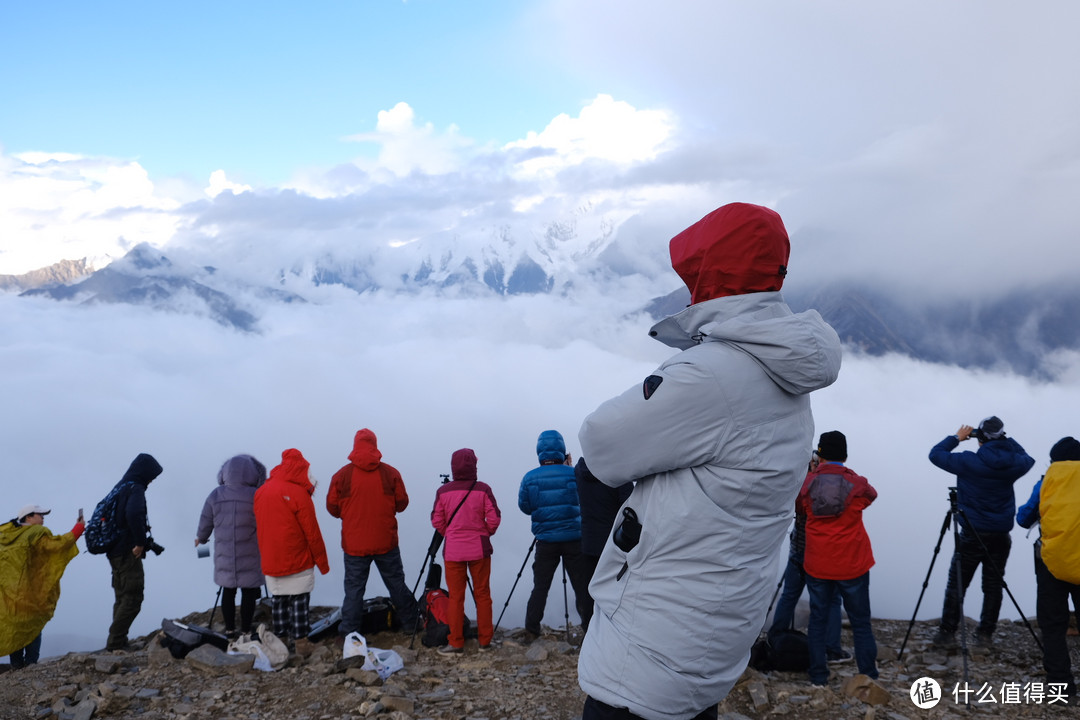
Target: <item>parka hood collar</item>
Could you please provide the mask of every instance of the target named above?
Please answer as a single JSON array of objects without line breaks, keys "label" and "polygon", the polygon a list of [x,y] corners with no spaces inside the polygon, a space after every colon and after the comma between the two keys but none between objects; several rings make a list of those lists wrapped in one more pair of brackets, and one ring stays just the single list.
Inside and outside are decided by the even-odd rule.
[{"label": "parka hood collar", "polygon": [[314,492],[314,487],[309,478],[309,471],[310,465],[298,449],[288,449],[282,453],[282,462],[271,471],[268,482],[286,482],[301,486],[310,494]]},{"label": "parka hood collar", "polygon": [[456,451],[452,454],[451,464],[452,476],[453,480],[458,481],[473,481],[477,480],[477,458],[474,451],[468,448],[464,448]]},{"label": "parka hood collar", "polygon": [[241,486],[258,488],[267,478],[266,467],[252,456],[244,454],[235,456],[226,461],[218,473],[218,485]]},{"label": "parka hood collar", "polygon": [[838,335],[814,309],[795,315],[784,301],[780,292],[763,292],[719,298],[692,305],[654,325],[648,334],[664,344],[682,350],[707,342],[724,342],[736,347],[753,357],[779,387],[792,394],[805,394],[832,384],[838,376],[842,353]]},{"label": "parka hood collar", "polygon": [[376,437],[373,431],[365,428],[360,430],[355,434],[353,451],[349,454],[348,458],[352,464],[363,470],[370,471],[377,469],[381,461],[382,453],[378,450]]},{"label": "parka hood collar", "polygon": [[162,473],[163,469],[153,456],[145,453],[140,453],[132,462],[122,478],[121,482],[134,482],[146,487],[157,477]]},{"label": "parka hood collar", "polygon": [[563,436],[558,432],[554,430],[542,431],[538,439],[536,448],[538,459],[541,463],[548,461],[562,462],[565,460],[566,450]]}]

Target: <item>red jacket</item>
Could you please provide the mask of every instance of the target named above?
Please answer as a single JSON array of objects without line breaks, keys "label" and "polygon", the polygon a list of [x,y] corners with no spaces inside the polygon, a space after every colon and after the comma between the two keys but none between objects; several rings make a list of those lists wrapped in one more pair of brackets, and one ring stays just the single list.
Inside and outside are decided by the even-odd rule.
[{"label": "red jacket", "polygon": [[345,553],[352,556],[382,555],[396,548],[399,542],[396,515],[406,509],[410,500],[399,472],[391,466],[381,462],[381,453],[377,448],[376,436],[371,430],[363,429],[355,434],[353,451],[349,455],[350,464],[343,467],[332,478],[325,505],[331,515],[342,520],[341,543]]},{"label": "red jacket", "polygon": [[309,464],[298,449],[288,449],[282,453],[282,462],[272,470],[267,481],[256,491],[254,498],[257,536],[264,574],[273,577],[284,577],[317,566],[322,574],[328,573],[329,568],[326,550],[316,517],[315,508],[311,498],[314,488],[308,477]]},{"label": "red jacket", "polygon": [[797,500],[800,510],[806,513],[804,567],[805,572],[815,578],[827,580],[849,580],[864,575],[874,564],[871,544],[862,520],[862,511],[876,499],[877,493],[865,478],[839,463],[824,462],[807,475]]}]

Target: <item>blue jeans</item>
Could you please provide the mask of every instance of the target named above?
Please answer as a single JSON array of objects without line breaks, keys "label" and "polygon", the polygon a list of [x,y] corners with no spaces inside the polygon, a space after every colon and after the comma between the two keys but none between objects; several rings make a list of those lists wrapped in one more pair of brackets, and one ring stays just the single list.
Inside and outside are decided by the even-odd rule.
[{"label": "blue jeans", "polygon": [[869,595],[869,572],[851,580],[825,580],[806,575],[806,583],[810,600],[810,619],[808,635],[808,648],[810,657],[809,676],[812,684],[826,684],[829,675],[827,664],[825,640],[828,608],[830,608],[837,593],[841,598],[852,628],[855,659],[859,672],[873,679],[878,677],[876,666],[877,648],[872,629]]},{"label": "blue jeans", "polygon": [[[796,557],[789,557],[783,578],[783,586],[768,633],[770,644],[774,641],[776,634],[793,626],[795,608],[806,584],[806,576],[800,559]],[[837,593],[829,610],[825,639],[826,651],[833,653],[841,651],[841,597]]]},{"label": "blue jeans", "polygon": [[38,663],[42,640],[42,636],[40,632],[28,645],[12,653],[9,657],[10,664],[13,669],[21,668],[27,665]]},{"label": "blue jeans", "polygon": [[344,635],[361,629],[364,597],[371,564],[373,560],[390,595],[391,601],[402,624],[403,631],[411,632],[417,619],[418,609],[415,599],[406,584],[399,547],[380,555],[356,556],[344,554],[345,575],[344,582],[345,598],[342,607],[342,618],[338,633]]}]

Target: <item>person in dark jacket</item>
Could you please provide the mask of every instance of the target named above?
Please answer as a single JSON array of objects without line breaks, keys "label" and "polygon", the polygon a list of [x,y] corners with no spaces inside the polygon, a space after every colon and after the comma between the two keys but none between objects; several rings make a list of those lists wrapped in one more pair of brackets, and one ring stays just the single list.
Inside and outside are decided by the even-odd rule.
[{"label": "person in dark jacket", "polygon": [[125,487],[117,506],[120,510],[117,523],[121,531],[118,541],[107,554],[112,570],[112,585],[115,597],[113,615],[106,646],[106,650],[122,650],[128,648],[128,632],[141,607],[144,596],[144,573],[142,564],[146,549],[153,547],[147,515],[145,492],[149,484],[160,475],[163,469],[153,456],[141,452],[133,461],[120,481]]},{"label": "person in dark jacket", "polygon": [[[628,482],[617,487],[611,487],[599,481],[589,470],[584,458],[579,458],[575,468],[575,477],[581,515],[581,548],[584,573],[583,583],[588,588],[604,548],[610,536],[620,508],[633,492],[633,483]],[[586,632],[593,613],[594,604],[591,595],[586,594],[581,610],[583,628]]]},{"label": "person in dark jacket", "polygon": [[348,457],[350,462],[333,475],[326,500],[328,513],[342,521],[341,538],[345,567],[344,596],[339,634],[345,636],[354,631],[361,631],[365,590],[372,561],[378,570],[402,625],[402,632],[412,633],[418,614],[417,603],[406,583],[399,545],[397,514],[408,508],[409,498],[399,470],[383,462],[375,434],[367,428],[356,431],[352,453]]},{"label": "person in dark jacket", "polygon": [[242,593],[239,633],[251,634],[254,614],[264,580],[261,567],[253,505],[255,492],[267,478],[267,468],[251,455],[242,454],[231,458],[224,463],[217,476],[218,486],[207,497],[200,517],[195,540],[195,546],[207,543],[211,534],[216,532],[214,548],[214,582],[222,588],[221,604],[226,636],[233,637],[237,636],[235,599],[238,587]]},{"label": "person in dark jacket", "polygon": [[[952,647],[955,643],[955,633],[961,622],[963,598],[978,566],[982,565],[983,605],[975,637],[977,643],[990,647],[1000,611],[1004,571],[1011,547],[1011,531],[1016,510],[1013,483],[1029,471],[1035,462],[1015,440],[1006,436],[1002,421],[994,415],[983,420],[977,428],[963,424],[954,435],[949,435],[930,450],[929,459],[936,466],[957,476],[957,500],[959,511],[960,536],[950,567],[940,627],[932,642],[938,647]],[[980,443],[977,451],[952,452],[958,445],[973,436]]]},{"label": "person in dark jacket", "polygon": [[581,517],[574,470],[561,434],[554,430],[546,430],[539,435],[536,448],[540,465],[524,475],[519,489],[518,506],[521,511],[531,516],[531,529],[536,539],[533,568],[534,586],[527,604],[525,626],[529,641],[539,637],[548,593],[556,569],[561,561],[574,589],[576,608],[584,626],[586,622],[586,605],[589,601],[586,574],[581,548]]}]

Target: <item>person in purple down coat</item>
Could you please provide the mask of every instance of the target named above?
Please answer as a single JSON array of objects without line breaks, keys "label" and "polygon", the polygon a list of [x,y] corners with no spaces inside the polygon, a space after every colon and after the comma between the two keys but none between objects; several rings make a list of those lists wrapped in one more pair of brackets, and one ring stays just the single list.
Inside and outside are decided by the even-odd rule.
[{"label": "person in purple down coat", "polygon": [[255,492],[267,478],[267,471],[264,465],[252,456],[241,454],[227,460],[218,473],[218,486],[207,497],[199,521],[195,542],[196,546],[207,543],[212,533],[216,531],[214,550],[214,582],[222,588],[221,604],[226,636],[233,638],[237,636],[235,621],[235,603],[237,588],[241,589],[240,633],[247,634],[251,632],[254,613],[264,580],[256,532],[256,523],[253,506]]}]

